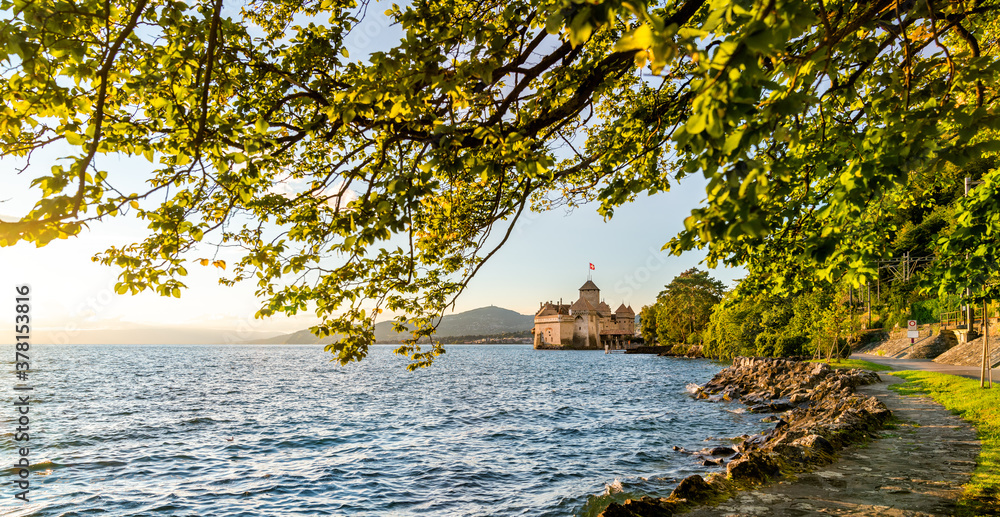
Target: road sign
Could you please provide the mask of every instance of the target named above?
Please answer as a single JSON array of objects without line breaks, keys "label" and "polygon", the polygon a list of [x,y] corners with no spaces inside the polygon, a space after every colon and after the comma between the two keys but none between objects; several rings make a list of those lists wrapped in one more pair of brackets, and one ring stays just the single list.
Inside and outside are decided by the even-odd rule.
[{"label": "road sign", "polygon": [[917,321],[915,320],[908,320],[908,331],[916,331],[917,329]]}]

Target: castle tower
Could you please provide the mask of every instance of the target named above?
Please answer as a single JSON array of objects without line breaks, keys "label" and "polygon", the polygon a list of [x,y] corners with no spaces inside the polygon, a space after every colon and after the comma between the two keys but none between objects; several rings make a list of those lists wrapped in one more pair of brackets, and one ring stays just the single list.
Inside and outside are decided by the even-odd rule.
[{"label": "castle tower", "polygon": [[619,325],[619,329],[623,334],[632,335],[635,333],[635,314],[632,308],[622,303],[618,309],[615,312],[616,319]]},{"label": "castle tower", "polygon": [[587,280],[587,282],[579,289],[580,297],[586,300],[595,308],[600,305],[600,290],[591,280]]}]

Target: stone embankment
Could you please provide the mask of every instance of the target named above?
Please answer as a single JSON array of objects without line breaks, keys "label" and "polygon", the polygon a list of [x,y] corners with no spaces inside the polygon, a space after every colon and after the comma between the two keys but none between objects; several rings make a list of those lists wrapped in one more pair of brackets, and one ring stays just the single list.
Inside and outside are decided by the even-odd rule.
[{"label": "stone embankment", "polygon": [[696,475],[683,479],[667,498],[646,497],[621,504],[613,503],[601,514],[605,517],[650,517],[671,516],[695,505],[726,499],[739,490],[831,462],[837,451],[847,445],[867,440],[890,419],[891,413],[879,399],[857,393],[855,387],[880,382],[877,374],[862,370],[833,370],[826,365],[783,359],[737,358],[731,367],[725,369],[698,390],[695,396],[710,401],[740,400],[753,412],[782,412],[773,429],[766,434],[746,437],[731,451],[719,451],[720,455],[732,453],[720,462],[728,470],[705,477]]},{"label": "stone embankment", "polygon": [[[979,367],[982,363],[982,354],[984,337],[980,336],[974,340],[959,344],[948,350],[940,355],[933,358],[935,363]],[[992,329],[990,333],[991,367],[995,367],[1000,366],[1000,335],[994,333]]]},{"label": "stone embankment", "polygon": [[891,358],[906,359],[932,359],[946,351],[955,344],[954,340],[949,338],[952,334],[934,334],[929,326],[919,331],[919,337],[912,340],[906,336],[905,330],[896,330],[882,339],[860,348],[856,352],[880,355]]},{"label": "stone embankment", "polygon": [[[898,359],[931,359],[937,363],[964,366],[980,366],[982,358],[983,337],[977,333],[973,333],[971,340],[965,342],[965,333],[960,337],[961,330],[943,330],[939,333],[933,333],[930,325],[923,325],[917,338],[911,344],[911,339],[905,336],[905,330],[897,329],[879,340],[857,349],[856,352],[878,355]],[[990,326],[991,358],[991,366],[997,367],[1000,363],[1000,324],[991,319]]]}]

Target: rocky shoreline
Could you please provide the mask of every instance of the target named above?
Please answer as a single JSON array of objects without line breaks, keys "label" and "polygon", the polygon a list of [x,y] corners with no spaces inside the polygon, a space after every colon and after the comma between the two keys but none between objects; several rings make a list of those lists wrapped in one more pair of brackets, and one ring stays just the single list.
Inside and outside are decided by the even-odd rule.
[{"label": "rocky shoreline", "polygon": [[712,402],[739,401],[747,405],[750,412],[777,413],[774,428],[766,434],[745,437],[732,449],[725,447],[704,451],[705,461],[726,466],[726,471],[706,476],[695,475],[684,478],[667,498],[645,497],[620,504],[612,503],[601,515],[605,517],[656,517],[677,515],[696,505],[722,501],[738,491],[832,462],[838,450],[848,445],[868,440],[891,419],[891,411],[876,398],[856,393],[856,387],[881,382],[877,374],[863,370],[835,370],[826,365],[789,359],[753,358],[736,358],[733,363],[696,391],[695,397]]}]

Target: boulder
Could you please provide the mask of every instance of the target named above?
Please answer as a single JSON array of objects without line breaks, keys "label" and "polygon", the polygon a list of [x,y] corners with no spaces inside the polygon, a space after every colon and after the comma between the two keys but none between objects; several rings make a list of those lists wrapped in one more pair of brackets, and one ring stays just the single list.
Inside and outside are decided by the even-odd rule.
[{"label": "boulder", "polygon": [[730,462],[727,467],[728,476],[735,481],[743,483],[758,484],[765,482],[774,477],[780,474],[780,466],[776,460],[769,454],[756,448],[744,454],[740,457]]},{"label": "boulder", "polygon": [[752,413],[779,412],[786,411],[793,408],[794,406],[789,399],[775,399],[764,403],[753,405],[746,410]]},{"label": "boulder", "polygon": [[692,475],[682,480],[669,496],[670,499],[678,499],[693,503],[705,501],[711,498],[715,492],[713,488],[699,475]]},{"label": "boulder", "polygon": [[737,451],[730,447],[721,446],[719,447],[715,447],[703,450],[709,455],[712,456],[729,456],[736,453]]},{"label": "boulder", "polygon": [[806,402],[811,398],[811,393],[806,390],[799,389],[790,394],[789,399],[789,403],[797,405],[801,403]]},{"label": "boulder", "polygon": [[792,441],[792,445],[800,446],[810,455],[817,458],[829,458],[834,454],[835,450],[833,446],[828,440],[821,436],[816,434],[812,434]]},{"label": "boulder", "polygon": [[676,514],[679,506],[676,502],[668,501],[664,499],[656,499],[648,497],[644,497],[639,500],[627,500],[624,504],[612,503],[600,514],[600,517],[671,517]]}]

